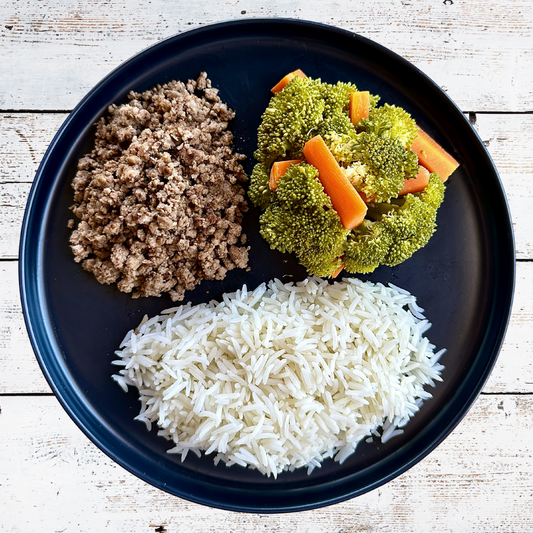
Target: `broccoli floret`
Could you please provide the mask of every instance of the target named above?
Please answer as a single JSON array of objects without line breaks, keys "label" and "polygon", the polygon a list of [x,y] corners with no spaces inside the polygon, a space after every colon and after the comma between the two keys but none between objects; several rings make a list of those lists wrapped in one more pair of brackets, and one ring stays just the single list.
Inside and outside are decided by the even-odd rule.
[{"label": "broccoli floret", "polygon": [[333,208],[329,196],[324,192],[323,187],[318,179],[318,172],[315,167],[305,163],[301,163],[290,167],[277,183],[277,189],[272,192],[272,201],[260,218],[261,234],[273,249],[286,253],[295,253],[300,263],[308,270],[309,274],[328,278],[341,265],[348,232],[343,226],[339,216]]},{"label": "broccoli floret", "polygon": [[387,202],[396,197],[403,187],[405,176],[415,177],[419,169],[417,154],[406,149],[398,139],[379,136],[374,133],[364,132],[359,134],[339,135],[334,134],[329,136],[327,140],[331,151],[337,160],[347,168],[347,176],[350,177],[350,165],[357,164],[355,170],[358,177],[358,182],[351,181],[357,189],[376,202]]},{"label": "broccoli floret", "polygon": [[262,122],[258,129],[258,149],[253,153],[256,160],[263,163],[269,167],[275,160],[302,158],[304,143],[315,135],[333,131],[344,132],[351,126],[347,111],[349,100],[349,93],[356,90],[355,85],[347,83],[338,83],[334,85],[323,83],[318,79],[294,77],[282,90],[274,95],[262,116]]},{"label": "broccoli floret", "polygon": [[269,183],[270,177],[268,167],[262,163],[257,163],[254,167],[250,179],[248,191],[248,196],[255,206],[263,210],[268,206],[271,200],[271,191],[269,187]]},{"label": "broccoli floret", "polygon": [[[431,174],[428,187],[422,192],[398,197],[406,178],[417,176],[419,169],[418,156],[409,148],[418,131],[414,121],[406,111],[393,105],[376,106],[379,98],[371,94],[369,119],[361,119],[356,130],[348,116],[350,93],[357,90],[354,84],[346,83],[328,84],[316,79],[295,77],[279,92],[274,95],[263,115],[258,132],[258,147],[254,154],[257,161],[251,176],[248,194],[253,203],[264,211],[260,218],[261,234],[271,247],[283,253],[293,253],[311,275],[330,277],[343,263],[349,273],[370,273],[380,265],[396,266],[426,244],[435,230],[437,210],[443,200],[444,186],[437,174]],[[315,135],[321,135],[352,185],[371,201],[364,222],[353,230],[346,230],[318,178],[318,170],[305,162],[291,166],[278,181],[276,190],[269,189],[270,169],[275,160],[302,159],[304,144]]]},{"label": "broccoli floret", "polygon": [[328,119],[323,121],[315,133],[317,135],[321,135],[324,139],[333,134],[338,135],[350,135],[355,132],[353,125],[348,115],[342,109],[338,109],[328,117]]},{"label": "broccoli floret", "polygon": [[376,223],[365,219],[361,225],[353,230],[348,237],[347,247],[344,258],[345,269],[349,272],[363,274],[372,272],[383,263],[385,256],[387,255],[392,242],[392,235],[386,229],[383,224]]},{"label": "broccoli floret", "polygon": [[396,266],[409,258],[418,250],[426,245],[436,229],[436,219],[437,211],[443,201],[445,187],[442,181],[436,173],[431,173],[429,183],[425,190],[420,193],[406,195],[389,203],[370,204],[367,216],[372,220],[367,220],[349,235],[344,261],[346,270],[353,273],[370,273],[381,264],[389,266]]},{"label": "broccoli floret", "polygon": [[358,130],[368,132],[385,138],[396,139],[401,142],[404,148],[410,147],[412,142],[418,135],[418,129],[416,123],[409,113],[403,109],[394,105],[385,104],[382,106],[371,109],[368,119],[362,119],[357,126]]}]

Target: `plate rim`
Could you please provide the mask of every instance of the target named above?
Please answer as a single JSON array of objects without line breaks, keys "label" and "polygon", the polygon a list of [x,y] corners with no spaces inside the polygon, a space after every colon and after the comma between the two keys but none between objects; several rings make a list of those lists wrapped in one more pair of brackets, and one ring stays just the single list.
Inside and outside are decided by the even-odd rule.
[{"label": "plate rim", "polygon": [[[510,319],[516,279],[515,245],[511,214],[502,182],[496,167],[478,134],[452,99],[430,78],[417,67],[393,51],[374,41],[349,30],[318,22],[300,19],[271,17],[273,18],[249,18],[223,21],[204,25],[172,35],[147,47],[121,63],[92,87],[69,114],[53,138],[40,163],[26,203],[19,243],[19,287],[24,320],[33,351],[46,380],[65,411],[87,437],[93,443],[110,458],[135,476],[166,492],[193,502],[231,511],[270,513],[293,512],[313,509],[342,502],[370,491],[392,480],[422,460],[446,439],[473,406],[495,365],[503,343]],[[476,139],[484,159],[493,169],[500,186],[499,195],[508,216],[507,233],[509,250],[507,270],[510,276],[507,280],[507,297],[505,301],[504,319],[501,323],[483,372],[479,377],[475,387],[471,389],[463,408],[456,411],[454,417],[440,436],[415,457],[379,480],[360,489],[331,499],[319,498],[307,504],[288,505],[284,507],[241,506],[223,503],[196,494],[180,493],[169,489],[124,461],[118,453],[110,448],[92,433],[68,399],[72,394],[62,388],[53,377],[59,363],[54,359],[52,366],[46,354],[46,348],[53,348],[56,339],[43,338],[42,329],[47,330],[43,322],[35,324],[32,295],[36,290],[31,278],[32,271],[30,258],[35,257],[36,270],[42,269],[37,251],[28,249],[32,224],[32,215],[39,200],[39,190],[44,172],[59,141],[87,103],[97,91],[109,81],[120,76],[121,71],[156,49],[169,43],[222,28],[247,26],[251,24],[279,24],[289,26],[296,25],[308,28],[319,27],[328,32],[335,33],[361,41],[379,50],[410,69],[414,69],[441,94],[463,119],[470,132]],[[44,304],[40,301],[38,317],[48,317]],[[49,345],[43,346],[42,340],[47,340]]]}]

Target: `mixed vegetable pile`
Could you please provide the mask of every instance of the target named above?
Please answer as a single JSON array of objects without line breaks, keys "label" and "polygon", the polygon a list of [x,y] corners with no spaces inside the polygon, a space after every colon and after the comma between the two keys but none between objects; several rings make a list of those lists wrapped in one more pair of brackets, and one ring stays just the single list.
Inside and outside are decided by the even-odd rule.
[{"label": "mixed vegetable pile", "polygon": [[426,245],[436,228],[436,214],[444,198],[445,182],[458,165],[457,161],[418,127],[412,117],[402,108],[387,104],[378,107],[379,97],[357,89],[354,84],[339,82],[333,85],[308,77],[299,70],[286,76],[272,90],[274,95],[264,113],[258,131],[258,147],[254,154],[257,163],[252,172],[248,194],[253,203],[263,211],[260,218],[261,234],[273,249],[294,254],[311,275],[334,278],[344,269],[352,273],[370,273],[380,265],[394,266],[409,258],[416,251]]}]

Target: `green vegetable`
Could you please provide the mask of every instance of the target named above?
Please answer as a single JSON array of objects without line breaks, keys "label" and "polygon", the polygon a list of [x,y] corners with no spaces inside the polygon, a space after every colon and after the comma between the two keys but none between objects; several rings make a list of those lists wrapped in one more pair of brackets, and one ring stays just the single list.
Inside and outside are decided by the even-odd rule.
[{"label": "green vegetable", "polygon": [[263,210],[267,208],[271,201],[271,192],[269,187],[270,175],[269,167],[262,163],[257,163],[254,167],[251,176],[248,191],[248,196],[255,206]]},{"label": "green vegetable", "polygon": [[262,122],[258,129],[258,147],[254,154],[255,159],[269,167],[275,160],[284,159],[301,159],[304,145],[306,141],[318,134],[324,135],[334,132],[343,133],[353,128],[345,110],[349,102],[349,94],[356,89],[355,85],[340,82],[335,85],[323,83],[318,79],[295,77],[279,92],[272,97],[268,106],[262,116]]},{"label": "green vegetable", "polygon": [[354,273],[370,273],[381,264],[392,266],[399,264],[411,257],[415,252],[427,244],[436,229],[436,219],[437,211],[443,200],[445,187],[442,181],[436,173],[431,173],[429,183],[424,192],[413,194],[408,194],[389,203],[369,204],[368,219],[348,236],[348,243],[344,257],[345,267],[347,271]]},{"label": "green vegetable", "polygon": [[[261,234],[274,250],[294,254],[309,273],[323,277],[330,277],[344,264],[347,271],[354,273],[367,273],[382,265],[394,266],[405,260],[428,242],[436,227],[436,212],[443,199],[444,187],[441,180],[432,174],[426,189],[420,193],[398,196],[406,178],[415,177],[419,172],[418,156],[409,147],[417,132],[416,124],[406,111],[393,105],[377,106],[379,97],[370,94],[370,118],[359,121],[356,131],[348,115],[350,93],[358,89],[351,83],[326,84],[317,79],[295,77],[272,97],[258,129],[258,147],[254,154],[257,161],[251,176],[248,193],[253,203],[264,212],[260,218]],[[316,135],[321,135],[351,183],[371,201],[366,218],[358,228],[349,231],[344,228],[318,178],[318,170],[305,162],[292,166],[277,182],[277,190],[269,189],[270,168],[275,161],[303,158],[303,148],[306,142]]]},{"label": "green vegetable", "polygon": [[278,181],[276,190],[270,192],[271,202],[260,218],[261,234],[273,248],[285,253],[295,253],[299,261],[311,274],[326,277],[340,267],[349,231],[344,228],[339,216],[333,208],[329,196],[325,193],[319,180],[317,168],[305,163],[301,163],[290,167]]},{"label": "green vegetable", "polygon": [[410,150],[406,150],[402,143],[396,138],[385,136],[381,136],[375,133],[364,132],[359,134],[355,133],[344,135],[333,134],[329,136],[330,149],[338,161],[344,164],[349,178],[355,162],[357,170],[357,179],[352,182],[356,189],[365,193],[368,198],[372,198],[377,202],[386,202],[397,197],[403,186],[406,177],[413,177],[417,175],[419,167],[417,155]]},{"label": "green vegetable", "polygon": [[404,109],[396,106],[385,103],[383,106],[371,109],[368,119],[363,118],[358,125],[358,131],[363,131],[375,134],[381,137],[400,140],[404,148],[409,148],[412,142],[418,135],[418,129],[415,121]]}]

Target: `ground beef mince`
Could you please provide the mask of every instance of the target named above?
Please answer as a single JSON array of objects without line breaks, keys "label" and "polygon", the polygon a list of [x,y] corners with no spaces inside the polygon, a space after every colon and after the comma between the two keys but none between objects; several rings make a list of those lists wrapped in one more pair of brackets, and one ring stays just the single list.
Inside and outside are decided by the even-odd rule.
[{"label": "ground beef mince", "polygon": [[[233,152],[232,144],[233,137],[227,127],[234,114],[220,98],[204,72],[195,82],[191,80],[186,84],[174,81],[142,93],[130,93],[128,104],[109,106],[109,115],[97,123],[95,149],[78,161],[78,170],[72,184],[75,193],[72,211],[80,219],[69,240],[76,260],[103,284],[116,283],[120,290],[134,296],[158,296],[168,291],[173,301],[179,301],[203,279],[223,279],[229,269],[248,267],[248,248],[241,228],[242,214],[247,208],[244,191],[240,184],[248,179],[241,164],[244,156]],[[69,224],[73,229],[76,221],[70,220]]]}]

